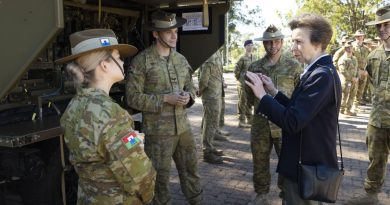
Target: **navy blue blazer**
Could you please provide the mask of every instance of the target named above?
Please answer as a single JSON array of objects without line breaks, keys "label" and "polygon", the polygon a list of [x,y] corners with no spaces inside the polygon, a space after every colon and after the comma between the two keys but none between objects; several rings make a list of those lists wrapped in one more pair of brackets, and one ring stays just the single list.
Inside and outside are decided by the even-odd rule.
[{"label": "navy blue blazer", "polygon": [[[331,56],[327,55],[317,60],[302,77],[298,85],[296,86],[290,99],[280,92],[273,98],[267,95],[262,98],[257,109],[257,113],[267,116],[269,120],[282,128],[282,148],[277,169],[278,173],[297,183],[298,171],[299,151],[301,131],[302,131],[302,164],[312,165],[321,164],[336,168],[338,167],[336,145],[337,133],[337,122],[341,99],[341,85],[339,77],[333,64]],[[334,84],[336,87],[336,92],[338,100],[336,104],[334,89]]]}]

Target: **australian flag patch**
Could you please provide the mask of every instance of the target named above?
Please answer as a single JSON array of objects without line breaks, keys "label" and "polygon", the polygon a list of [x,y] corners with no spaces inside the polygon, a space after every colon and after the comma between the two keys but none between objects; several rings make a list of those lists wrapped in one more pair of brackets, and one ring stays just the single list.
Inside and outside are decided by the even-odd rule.
[{"label": "australian flag patch", "polygon": [[102,46],[110,46],[111,45],[109,39],[107,38],[101,38],[100,41]]},{"label": "australian flag patch", "polygon": [[142,141],[137,137],[137,133],[135,132],[131,132],[129,133],[125,136],[122,139],[123,144],[124,144],[127,149],[130,149]]}]

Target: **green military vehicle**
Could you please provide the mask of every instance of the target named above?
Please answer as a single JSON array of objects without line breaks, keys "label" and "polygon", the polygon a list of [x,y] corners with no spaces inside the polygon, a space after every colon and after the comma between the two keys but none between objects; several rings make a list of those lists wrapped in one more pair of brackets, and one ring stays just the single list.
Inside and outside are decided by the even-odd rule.
[{"label": "green military vehicle", "polygon": [[[110,28],[117,34],[119,42],[131,44],[142,50],[153,42],[149,32],[144,31],[143,26],[154,10],[161,9],[171,12],[188,19],[188,23],[179,30],[179,41],[176,49],[186,57],[193,68],[197,68],[210,56],[225,43],[225,16],[231,0],[44,0],[0,0],[1,47],[0,94],[0,204],[7,205],[32,204],[37,205],[76,204],[77,196],[77,175],[67,161],[67,155],[62,136],[63,132],[58,121],[75,92],[72,82],[64,70],[63,65],[56,65],[54,61],[70,53],[69,35],[77,31],[92,28]],[[110,95],[124,107],[130,110],[126,105],[124,83],[119,83],[112,88]],[[125,70],[131,60],[125,59]]]}]

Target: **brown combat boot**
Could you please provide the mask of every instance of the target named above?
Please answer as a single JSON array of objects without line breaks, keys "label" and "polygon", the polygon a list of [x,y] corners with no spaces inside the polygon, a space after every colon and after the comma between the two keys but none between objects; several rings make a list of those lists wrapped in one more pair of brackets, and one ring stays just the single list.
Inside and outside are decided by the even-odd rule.
[{"label": "brown combat boot", "polygon": [[344,205],[375,205],[379,204],[378,196],[377,193],[366,193],[366,192],[363,194],[361,194],[352,198],[351,199],[344,203]]},{"label": "brown combat boot", "polygon": [[205,162],[213,164],[222,164],[223,162],[223,160],[221,156],[218,156],[212,152],[204,152],[204,154],[203,158]]}]

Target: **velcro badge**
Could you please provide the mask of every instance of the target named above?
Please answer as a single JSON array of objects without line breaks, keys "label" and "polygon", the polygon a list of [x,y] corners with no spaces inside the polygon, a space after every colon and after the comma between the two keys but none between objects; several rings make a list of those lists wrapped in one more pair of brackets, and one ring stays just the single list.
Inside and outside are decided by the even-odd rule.
[{"label": "velcro badge", "polygon": [[137,133],[133,131],[134,132],[131,132],[126,135],[122,138],[122,142],[128,150],[129,149],[130,149],[142,141],[137,137]]}]

